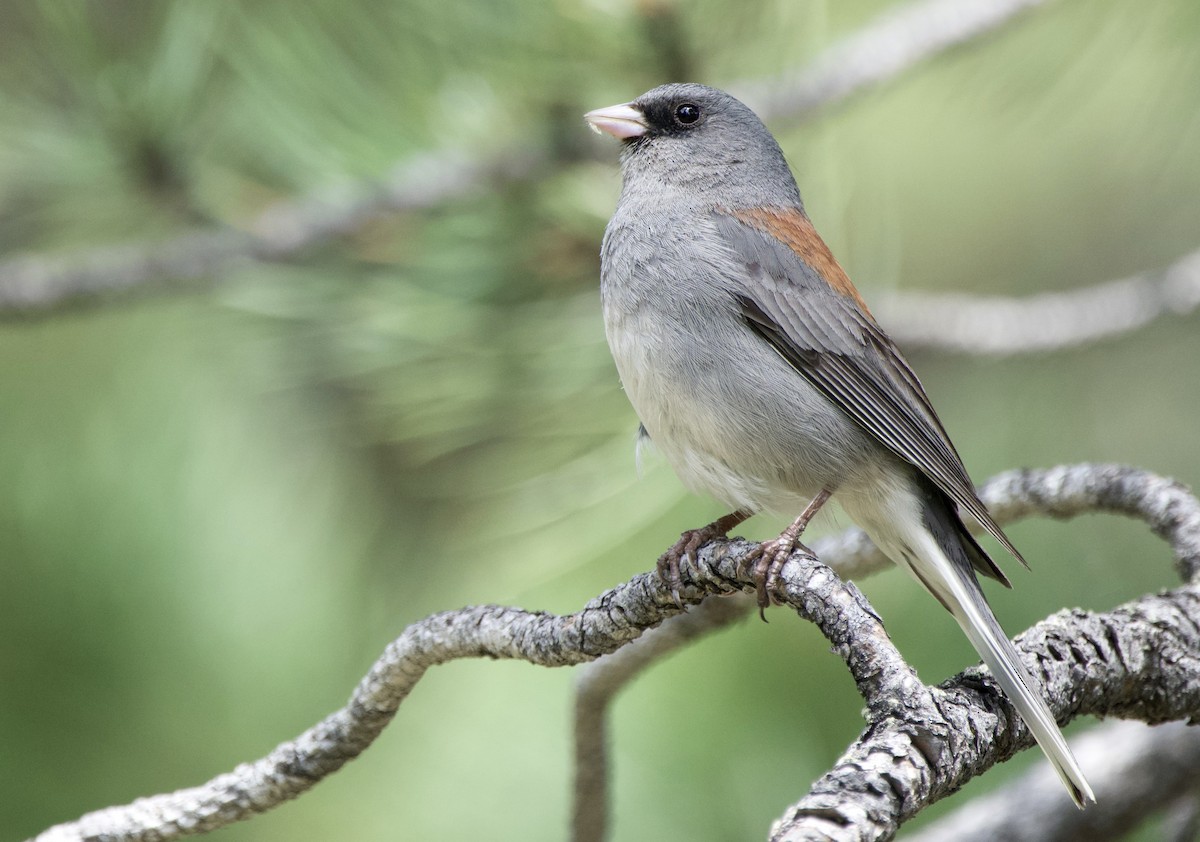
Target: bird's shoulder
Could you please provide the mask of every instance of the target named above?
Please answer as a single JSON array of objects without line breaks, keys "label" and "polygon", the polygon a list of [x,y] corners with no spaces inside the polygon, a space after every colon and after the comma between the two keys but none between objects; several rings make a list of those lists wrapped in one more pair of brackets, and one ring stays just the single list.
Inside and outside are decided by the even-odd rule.
[{"label": "bird's shoulder", "polygon": [[731,248],[747,261],[753,270],[765,274],[785,295],[788,290],[827,293],[844,299],[873,322],[868,306],[802,207],[769,205],[749,208],[715,208],[712,214],[719,231]]}]

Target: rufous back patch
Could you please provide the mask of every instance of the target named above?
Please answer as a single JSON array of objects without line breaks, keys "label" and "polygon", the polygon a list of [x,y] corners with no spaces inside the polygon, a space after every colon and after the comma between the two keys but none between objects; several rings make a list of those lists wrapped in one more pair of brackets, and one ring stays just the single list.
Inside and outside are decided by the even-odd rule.
[{"label": "rufous back patch", "polygon": [[865,302],[816,230],[810,219],[799,209],[779,207],[756,208],[730,211],[732,216],[748,226],[774,237],[786,245],[827,281],[836,292],[853,300],[869,318],[873,318]]}]

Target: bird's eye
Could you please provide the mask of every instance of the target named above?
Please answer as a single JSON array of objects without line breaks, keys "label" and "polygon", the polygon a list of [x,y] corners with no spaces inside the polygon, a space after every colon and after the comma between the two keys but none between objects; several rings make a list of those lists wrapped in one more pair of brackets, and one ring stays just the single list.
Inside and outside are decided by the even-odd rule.
[{"label": "bird's eye", "polygon": [[675,121],[681,125],[690,125],[695,123],[701,118],[701,110],[699,106],[691,103],[679,104],[675,109],[674,114]]}]

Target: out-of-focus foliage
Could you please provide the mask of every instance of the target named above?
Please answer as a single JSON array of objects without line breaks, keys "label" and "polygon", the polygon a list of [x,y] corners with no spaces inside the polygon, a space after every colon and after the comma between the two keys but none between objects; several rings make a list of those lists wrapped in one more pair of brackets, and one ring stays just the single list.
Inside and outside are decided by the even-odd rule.
[{"label": "out-of-focus foliage", "polygon": [[[602,164],[579,162],[529,184],[498,188],[426,213],[385,218],[286,263],[244,266],[214,285],[0,325],[0,837],[20,838],[94,808],[200,782],[289,738],[339,704],[379,650],[412,619],[483,600],[565,611],[651,564],[678,532],[719,514],[717,504],[687,497],[665,467],[634,474],[632,418],[604,346],[597,291],[599,237],[619,186],[613,147]],[[421,150],[492,151],[510,146],[567,152],[591,143],[579,115],[682,75],[717,85],[797,66],[886,7],[885,2],[563,1],[46,2],[0,4],[0,252],[50,252],[166,236],[201,223],[243,224],[271,202],[379,176]],[[880,287],[1008,293],[1071,288],[1167,263],[1200,243],[1200,15],[1193,0],[1064,0],[781,138],[815,219],[867,296]],[[649,673],[617,704],[614,729],[616,839],[751,839],[837,755],[860,725],[854,687],[814,630],[774,612],[698,645]],[[475,661],[433,670],[376,746],[300,801],[216,836],[225,839],[562,839],[568,810],[570,673]],[[1167,319],[1134,336],[1071,352],[1001,361],[917,354],[913,359],[977,480],[1010,466],[1122,460],[1200,484],[1200,332],[1195,319]],[[1013,631],[1066,604],[1103,608],[1172,581],[1168,554],[1140,527],[1106,517],[1013,528],[1035,572],[1014,571],[1015,592],[994,594],[1000,618]],[[947,617],[912,583],[891,572],[865,584],[900,645],[930,681],[975,659]],[[1006,767],[968,788],[964,798],[1012,774]],[[744,531],[764,538],[777,526],[757,518]]]}]

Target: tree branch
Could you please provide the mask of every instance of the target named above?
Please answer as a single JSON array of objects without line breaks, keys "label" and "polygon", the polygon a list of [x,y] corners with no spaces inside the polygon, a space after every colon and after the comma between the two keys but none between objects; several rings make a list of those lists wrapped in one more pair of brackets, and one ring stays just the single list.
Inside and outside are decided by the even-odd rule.
[{"label": "tree branch", "polygon": [[[1093,510],[1142,518],[1172,548],[1179,573],[1191,584],[1173,591],[1136,600],[1107,614],[1062,611],[1018,637],[1015,644],[1033,673],[1042,678],[1051,708],[1063,723],[1083,714],[1128,717],[1152,723],[1194,718],[1200,710],[1200,629],[1192,619],[1200,607],[1197,570],[1200,565],[1200,502],[1181,484],[1137,469],[1116,465],[1075,465],[1040,471],[1023,470],[1005,473],[984,485],[981,496],[1001,522],[1037,513],[1063,519]],[[929,703],[914,697],[903,716],[879,719],[869,714],[867,730],[827,775],[772,828],[771,841],[889,839],[906,819],[963,785],[971,777],[1034,743],[1027,729],[986,673],[975,667],[931,690]],[[1070,809],[1065,796],[1054,787],[1061,809]]]},{"label": "tree branch", "polygon": [[1115,722],[1100,726],[1072,741],[1074,750],[1097,794],[1097,802],[1086,810],[1064,809],[1057,777],[1048,764],[1040,764],[998,792],[973,799],[949,815],[907,838],[909,842],[1002,842],[1062,842],[1120,838],[1143,822],[1148,814],[1162,810],[1195,791],[1200,775],[1200,729],[1181,721],[1150,727],[1137,722]]},{"label": "tree branch", "polygon": [[[1034,515],[1062,518],[1098,511],[1126,515],[1143,520],[1172,547],[1181,575],[1187,580],[1200,562],[1200,506],[1184,486],[1150,473],[1118,465],[1078,465],[1039,471],[1013,471],[997,476],[980,489],[981,496],[1002,523]],[[589,782],[587,787],[575,787],[575,841],[604,839],[604,819],[607,814],[605,727],[604,711],[597,706],[608,703],[635,673],[615,671],[621,679],[613,678],[604,697],[591,700],[586,718],[576,716],[576,745],[588,745],[589,751],[576,751],[576,780]],[[891,566],[891,562],[879,552],[860,529],[852,529],[833,537],[819,540],[813,545],[817,555],[844,577],[861,577]],[[647,667],[652,657],[665,657],[677,648],[673,646],[653,649],[638,659],[638,671]],[[1051,800],[1062,810],[1064,802],[1055,783]],[[702,617],[693,628],[685,643],[697,637]],[[588,669],[603,668],[607,657]],[[682,619],[678,617],[668,621],[659,631]],[[627,650],[608,658],[622,658]]]},{"label": "tree branch", "polygon": [[787,126],[811,119],[819,110],[898,77],[912,69],[956,47],[994,31],[1026,11],[1047,4],[1050,0],[919,0],[885,12],[857,32],[830,47],[802,71],[733,85],[731,90],[750,105],[765,121]]},{"label": "tree branch", "polygon": [[1064,520],[1090,511],[1117,514],[1144,521],[1158,537],[1167,543],[1175,559],[1175,567],[1182,580],[1191,583],[1200,581],[1200,503],[1189,488],[1175,480],[1133,467],[1117,464],[1084,463],[1037,470],[1025,469],[1005,472],[988,481],[980,490],[982,500],[1001,524],[1036,514]]},{"label": "tree branch", "polygon": [[[830,771],[772,827],[771,842],[890,840],[901,824],[929,804],[955,791],[972,777],[1033,744],[1031,735],[987,673],[975,667],[929,691],[929,698],[907,697],[907,709],[882,718],[868,717],[868,728]],[[1191,584],[1166,593],[1141,598],[1106,614],[1064,610],[1019,636],[1015,643],[1029,668],[1043,680],[1048,704],[1062,723],[1086,714],[1135,718],[1154,723],[1193,717],[1200,711],[1200,630],[1192,619],[1200,609],[1200,587]],[[1059,793],[1063,809],[1070,809],[1064,793]]]},{"label": "tree branch", "polygon": [[468,197],[498,183],[528,178],[543,162],[525,152],[508,152],[487,160],[473,161],[450,155],[424,155],[398,165],[386,179],[276,203],[259,214],[244,230],[230,227],[196,228],[159,243],[130,243],[61,256],[32,255],[0,261],[0,313],[24,315],[99,296],[132,291],[149,285],[188,282],[224,274],[252,260],[283,260],[354,231],[387,213],[420,211]]},{"label": "tree branch", "polygon": [[429,667],[470,656],[515,659],[545,666],[565,666],[586,662],[623,645],[676,609],[655,576],[643,575],[590,601],[580,612],[563,617],[498,606],[477,606],[434,615],[412,625],[390,644],[355,690],[347,704],[293,740],[281,744],[266,757],[219,776],[200,786],[137,800],[130,804],[89,813],[75,822],[53,827],[37,837],[40,842],[108,838],[162,842],[212,830],[255,816],[302,793],[358,755],[373,742]]},{"label": "tree branch", "polygon": [[[424,155],[397,165],[389,177],[275,204],[243,228],[223,227],[191,230],[161,243],[130,243],[61,256],[31,255],[0,261],[0,314],[28,315],[155,285],[187,283],[220,276],[249,261],[286,259],[354,231],[383,214],[421,210],[468,196],[499,183],[524,180],[549,172],[559,163],[522,147],[499,152],[482,161],[444,155]],[[820,107],[838,103],[859,90],[895,78],[914,65],[995,28],[1024,10],[1048,0],[921,0],[886,13],[854,35],[831,48],[798,73],[766,83],[743,84],[749,98],[759,102],[765,119],[800,122]]]},{"label": "tree branch", "polygon": [[609,796],[608,791],[609,778],[607,713],[611,703],[618,693],[646,669],[674,652],[707,634],[725,628],[747,616],[757,605],[750,597],[728,597],[720,599],[707,599],[691,611],[671,617],[623,648],[582,667],[577,679],[574,714],[575,772],[571,839],[575,842],[601,842],[607,837]]},{"label": "tree branch", "polygon": [[[343,708],[260,760],[243,765],[200,786],[101,810],[40,834],[40,842],[89,839],[168,840],[211,830],[255,815],[300,794],[362,752],[373,741],[429,667],[466,656],[517,659],[546,666],[577,665],[615,651],[677,612],[670,590],[651,572],[599,595],[577,613],[563,617],[496,606],[471,607],[432,616],[409,627],[384,652]],[[784,566],[776,598],[819,626],[848,666],[867,704],[868,728],[831,771],[775,827],[773,839],[883,839],[923,807],[1033,741],[987,673],[976,667],[934,689],[922,685],[891,643],[876,616],[858,590],[816,559],[798,553]],[[1200,630],[1192,619],[1200,609],[1200,591],[1192,584],[1167,593],[1145,597],[1109,613],[1061,612],[1018,638],[1018,649],[1045,683],[1051,706],[1063,721],[1088,713],[1134,717],[1153,722],[1189,717],[1200,711]],[[1200,539],[1200,503],[1178,484],[1132,468],[1078,465],[1042,471],[1010,472],[988,484],[988,495],[1008,517],[1043,510],[1062,517],[1097,508],[1141,516],[1176,550],[1180,570],[1194,571]],[[702,547],[696,567],[685,566],[682,599],[694,605],[711,595],[753,590],[754,584],[738,565],[754,545],[736,538]],[[629,676],[658,655],[634,655],[617,671]]]},{"label": "tree branch", "polygon": [[1164,818],[1160,831],[1163,842],[1193,842],[1200,837],[1200,805],[1198,801],[1196,788],[1194,786],[1189,793],[1179,798]]},{"label": "tree branch", "polygon": [[1200,249],[1186,254],[1168,267],[1073,290],[1018,298],[911,292],[874,295],[872,309],[900,345],[996,356],[1035,353],[1064,349],[1131,332],[1169,314],[1186,315],[1200,307]]},{"label": "tree branch", "polygon": [[[385,214],[424,210],[464,198],[500,184],[533,178],[551,171],[555,162],[522,148],[504,151],[482,161],[455,155],[424,155],[397,165],[387,178],[274,204],[242,228],[226,227],[192,229],[160,243],[130,243],[61,256],[31,255],[0,261],[0,315],[27,315],[116,294],[219,277],[250,261],[287,259],[351,233]],[[1167,267],[1066,292],[1018,298],[906,292],[876,295],[874,308],[895,339],[904,345],[996,356],[1064,349],[1133,331],[1169,314],[1187,315],[1200,307],[1200,253],[1197,249]],[[887,13],[830,48],[799,73],[740,84],[733,87],[768,120],[784,125],[811,119],[824,107],[841,103],[858,92],[896,78],[913,67],[995,29],[1049,0],[921,0]]]},{"label": "tree branch", "polygon": [[[1004,524],[1032,516],[1068,519],[1091,511],[1117,514],[1142,520],[1170,546],[1180,578],[1190,582],[1200,576],[1200,505],[1189,489],[1177,481],[1122,464],[1084,463],[1037,470],[1019,469],[998,474],[979,488],[979,496],[999,523]],[[891,562],[877,549],[863,531],[854,527],[837,535],[819,539],[811,545],[816,555],[845,578],[860,578],[891,566]],[[983,531],[973,524],[973,532]]]}]

